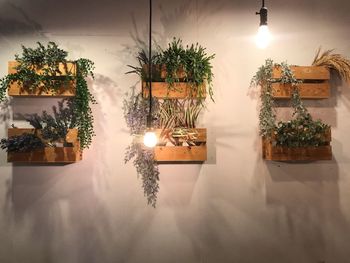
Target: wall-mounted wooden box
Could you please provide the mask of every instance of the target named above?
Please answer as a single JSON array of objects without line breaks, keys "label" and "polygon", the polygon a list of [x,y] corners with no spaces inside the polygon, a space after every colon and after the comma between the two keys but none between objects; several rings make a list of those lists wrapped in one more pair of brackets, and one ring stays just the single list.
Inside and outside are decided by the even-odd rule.
[{"label": "wall-mounted wooden box", "polygon": [[332,148],[330,144],[331,140],[331,130],[325,134],[327,145],[314,147],[292,147],[276,146],[269,140],[262,138],[262,151],[263,159],[271,161],[307,161],[328,160],[332,160]]},{"label": "wall-mounted wooden box", "polygon": [[[154,149],[155,156],[155,160],[158,162],[203,162],[207,160],[206,129],[202,128],[201,129],[197,128],[199,129],[195,129],[198,133],[197,139],[195,140],[196,146],[156,146]],[[160,134],[162,130],[158,130],[157,133]]]},{"label": "wall-mounted wooden box", "polygon": [[[53,91],[48,87],[44,87],[33,90],[30,89],[30,86],[25,86],[21,85],[17,82],[11,83],[8,90],[8,95],[15,97],[74,97],[76,93],[76,81],[70,81],[61,87],[57,91]],[[70,62],[66,64],[60,63],[59,65],[60,75],[58,72],[55,77],[65,76],[69,73],[76,76],[76,64]],[[8,73],[13,74],[17,72],[16,67],[18,66],[18,62],[14,61],[10,61],[8,64]],[[42,68],[40,69],[36,69],[36,73],[40,75],[44,72]]]},{"label": "wall-mounted wooden box", "polygon": [[[192,97],[194,98],[200,96],[197,96],[197,92],[193,92],[193,87],[191,87],[192,84],[185,82],[178,82],[173,84],[173,86],[169,86],[169,84],[165,82],[152,82],[152,97],[155,97],[161,99],[183,99]],[[143,95],[144,97],[148,97],[149,91],[149,83],[143,81],[142,84],[142,89]],[[201,98],[205,99],[206,95],[206,87],[203,83],[203,85],[197,88],[201,90]]]},{"label": "wall-mounted wooden box", "polygon": [[[330,84],[329,86],[330,72],[327,67],[319,66],[291,66],[291,69],[297,79],[303,81],[303,83],[299,84],[298,87],[301,98],[308,99],[324,99],[330,97]],[[279,82],[272,83],[273,97],[277,99],[290,99],[293,89],[291,84],[283,84]],[[272,77],[275,81],[281,78],[282,71],[281,67],[274,67]]]},{"label": "wall-mounted wooden box", "polygon": [[[30,152],[8,152],[8,162],[16,163],[41,164],[65,164],[77,162],[82,160],[82,155],[78,138],[78,129],[70,129],[66,137],[66,141],[74,145],[71,147],[46,147],[42,149],[37,149]],[[40,137],[40,130],[30,129],[24,129],[12,128],[8,130],[8,137],[22,135],[20,134],[26,133],[33,134],[37,132],[38,137]]]}]

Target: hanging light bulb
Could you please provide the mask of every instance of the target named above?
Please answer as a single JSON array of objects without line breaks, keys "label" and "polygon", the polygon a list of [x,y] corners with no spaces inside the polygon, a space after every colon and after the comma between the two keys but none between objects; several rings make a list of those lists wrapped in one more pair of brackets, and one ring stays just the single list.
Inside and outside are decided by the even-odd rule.
[{"label": "hanging light bulb", "polygon": [[269,29],[267,25],[263,25],[259,27],[258,32],[255,39],[257,47],[263,49],[265,49],[269,44],[271,40],[271,35],[269,31]]},{"label": "hanging light bulb", "polygon": [[255,40],[257,47],[262,49],[266,48],[269,44],[271,40],[271,34],[270,34],[267,22],[267,18],[268,10],[265,6],[265,0],[262,0],[262,7],[260,10],[260,12],[256,12],[257,15],[260,15],[260,24],[257,35]]},{"label": "hanging light bulb", "polygon": [[143,139],[144,145],[151,148],[156,146],[157,142],[157,137],[155,133],[156,132],[151,131],[147,131],[145,134]]}]

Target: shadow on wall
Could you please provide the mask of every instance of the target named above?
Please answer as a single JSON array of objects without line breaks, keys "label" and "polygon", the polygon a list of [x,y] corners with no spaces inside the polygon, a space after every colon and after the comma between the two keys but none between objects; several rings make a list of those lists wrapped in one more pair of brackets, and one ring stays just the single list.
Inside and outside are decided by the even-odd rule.
[{"label": "shadow on wall", "polygon": [[[37,23],[34,19],[30,18],[22,8],[8,1],[0,5],[1,14],[0,19],[0,48],[11,48],[13,45],[12,41],[18,42],[12,39],[13,37],[20,36],[27,36],[35,37],[39,40],[45,40],[46,38],[43,32],[41,25]],[[5,15],[10,17],[5,19]]]},{"label": "shadow on wall", "polygon": [[[95,81],[88,84],[92,88],[92,92],[99,104],[93,107],[96,136],[90,149],[85,151],[81,162],[64,166],[27,166],[13,165],[12,182],[8,183],[6,211],[8,218],[13,217],[14,225],[19,232],[21,228],[27,232],[20,237],[26,242],[17,242],[14,236],[15,249],[19,251],[28,251],[29,254],[37,250],[41,252],[30,257],[34,262],[51,262],[57,258],[61,258],[60,251],[71,253],[65,256],[75,262],[108,262],[105,247],[113,238],[108,213],[98,194],[101,188],[107,189],[106,175],[111,173],[106,158],[105,146],[107,148],[106,131],[110,130],[106,121],[106,111],[112,111],[114,106],[120,108],[120,92],[114,82],[110,79],[101,75],[96,75]],[[47,99],[44,104],[40,103],[36,100],[14,100],[17,117],[21,112],[28,113],[28,107],[39,112],[50,107]],[[17,261],[24,261],[29,255],[24,252],[18,256]],[[72,249],[66,249],[69,244],[73,245]],[[41,110],[36,106],[41,104]],[[102,106],[109,106],[108,110]],[[12,212],[7,208],[12,207]],[[26,249],[22,245],[31,248]]]}]

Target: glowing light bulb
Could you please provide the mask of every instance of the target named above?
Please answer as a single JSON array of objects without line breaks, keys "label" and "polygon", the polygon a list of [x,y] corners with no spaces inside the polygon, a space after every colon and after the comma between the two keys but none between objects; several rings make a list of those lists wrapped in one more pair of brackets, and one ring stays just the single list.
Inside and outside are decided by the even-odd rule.
[{"label": "glowing light bulb", "polygon": [[156,132],[149,131],[145,133],[143,141],[145,146],[149,147],[151,148],[156,146],[157,142],[157,137],[155,133]]},{"label": "glowing light bulb", "polygon": [[271,40],[271,35],[269,31],[269,29],[267,25],[261,25],[259,28],[258,32],[256,36],[256,44],[258,48],[265,49],[269,44]]}]

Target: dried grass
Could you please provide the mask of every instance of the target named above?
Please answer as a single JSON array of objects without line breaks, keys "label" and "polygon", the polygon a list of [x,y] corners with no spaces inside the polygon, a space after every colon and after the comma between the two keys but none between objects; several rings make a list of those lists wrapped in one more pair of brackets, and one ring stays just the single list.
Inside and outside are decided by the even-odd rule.
[{"label": "dried grass", "polygon": [[335,54],[333,53],[334,49],[324,51],[321,55],[321,48],[319,48],[315,56],[314,60],[312,64],[314,66],[325,66],[336,71],[344,80],[349,81],[350,81],[350,60],[339,54]]}]

